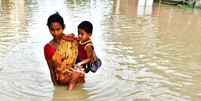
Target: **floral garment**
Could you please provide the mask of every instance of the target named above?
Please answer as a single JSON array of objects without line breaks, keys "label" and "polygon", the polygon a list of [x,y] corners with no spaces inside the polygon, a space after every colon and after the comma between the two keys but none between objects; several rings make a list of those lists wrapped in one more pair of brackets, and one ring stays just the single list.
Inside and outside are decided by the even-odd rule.
[{"label": "floral garment", "polygon": [[[75,40],[68,41],[64,40],[66,37],[69,37],[69,35],[62,35],[63,39],[61,39],[61,41],[57,48],[55,53],[54,54],[52,58],[53,63],[55,68],[56,76],[62,84],[68,83],[71,75],[72,75],[72,70],[74,67],[74,65],[76,61],[78,54],[78,42]],[[85,82],[84,78],[85,80],[84,69],[81,73],[80,77],[78,78],[77,82]],[[79,67],[78,70],[79,71],[80,71]],[[76,72],[76,71],[77,70],[73,71]]]}]

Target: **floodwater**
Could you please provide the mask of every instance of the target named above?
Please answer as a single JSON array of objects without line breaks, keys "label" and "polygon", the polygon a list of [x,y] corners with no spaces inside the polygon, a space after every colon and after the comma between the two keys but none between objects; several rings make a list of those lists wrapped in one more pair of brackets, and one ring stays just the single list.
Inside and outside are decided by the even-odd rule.
[{"label": "floodwater", "polygon": [[[159,101],[194,101],[201,100],[201,33],[201,10],[197,8],[181,8],[171,5],[155,3],[151,6],[146,6],[138,5],[138,0],[0,0],[0,101],[28,101],[32,100],[43,101],[67,101],[71,100],[96,101],[130,101],[134,100]],[[75,89],[71,91],[67,91],[67,85],[53,86],[50,77],[48,67],[44,58],[43,51],[44,45],[52,39],[47,26],[46,27],[47,17],[58,11],[64,19],[66,25],[65,34],[74,33],[77,35],[77,25],[84,20],[88,20],[92,22],[94,26],[92,40],[95,46],[96,55],[101,58],[103,63],[100,69],[95,73],[90,73],[86,74],[86,83],[82,84],[76,84]]]}]

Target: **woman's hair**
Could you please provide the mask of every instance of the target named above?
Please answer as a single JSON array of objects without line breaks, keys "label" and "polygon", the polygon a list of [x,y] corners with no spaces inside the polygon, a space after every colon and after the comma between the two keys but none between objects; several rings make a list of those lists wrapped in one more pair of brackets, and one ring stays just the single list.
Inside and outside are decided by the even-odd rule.
[{"label": "woman's hair", "polygon": [[56,13],[55,13],[50,16],[49,17],[47,21],[47,26],[49,27],[52,22],[56,22],[60,24],[61,24],[62,28],[65,28],[64,20],[63,19],[57,11]]},{"label": "woman's hair", "polygon": [[78,26],[78,28],[85,30],[85,32],[89,33],[87,34],[91,33],[92,34],[93,29],[93,25],[88,21],[85,21],[81,22]]}]

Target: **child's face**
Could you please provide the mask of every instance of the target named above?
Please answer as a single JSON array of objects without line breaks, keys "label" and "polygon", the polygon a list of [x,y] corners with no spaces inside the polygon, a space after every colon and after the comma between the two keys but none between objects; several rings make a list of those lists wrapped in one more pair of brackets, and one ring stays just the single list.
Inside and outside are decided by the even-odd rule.
[{"label": "child's face", "polygon": [[63,29],[61,25],[62,24],[60,24],[57,22],[52,22],[49,27],[49,30],[52,36],[56,39],[60,39],[61,38],[63,33]]},{"label": "child's face", "polygon": [[91,38],[91,32],[89,35],[86,31],[85,33],[85,30],[78,28],[78,37],[81,42],[85,42],[85,41],[89,40],[90,36]]}]

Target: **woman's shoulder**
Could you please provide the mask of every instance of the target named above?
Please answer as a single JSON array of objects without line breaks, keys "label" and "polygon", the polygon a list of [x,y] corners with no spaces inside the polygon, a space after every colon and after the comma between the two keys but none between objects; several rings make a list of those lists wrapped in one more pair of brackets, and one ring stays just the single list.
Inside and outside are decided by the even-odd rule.
[{"label": "woman's shoulder", "polygon": [[47,49],[52,48],[51,43],[52,39],[50,42],[46,43],[46,46],[45,44],[44,49]]},{"label": "woman's shoulder", "polygon": [[45,52],[46,51],[50,49],[52,47],[47,43],[44,47]]},{"label": "woman's shoulder", "polygon": [[46,43],[44,47],[45,48],[46,47],[50,47],[50,44],[48,43]]}]

